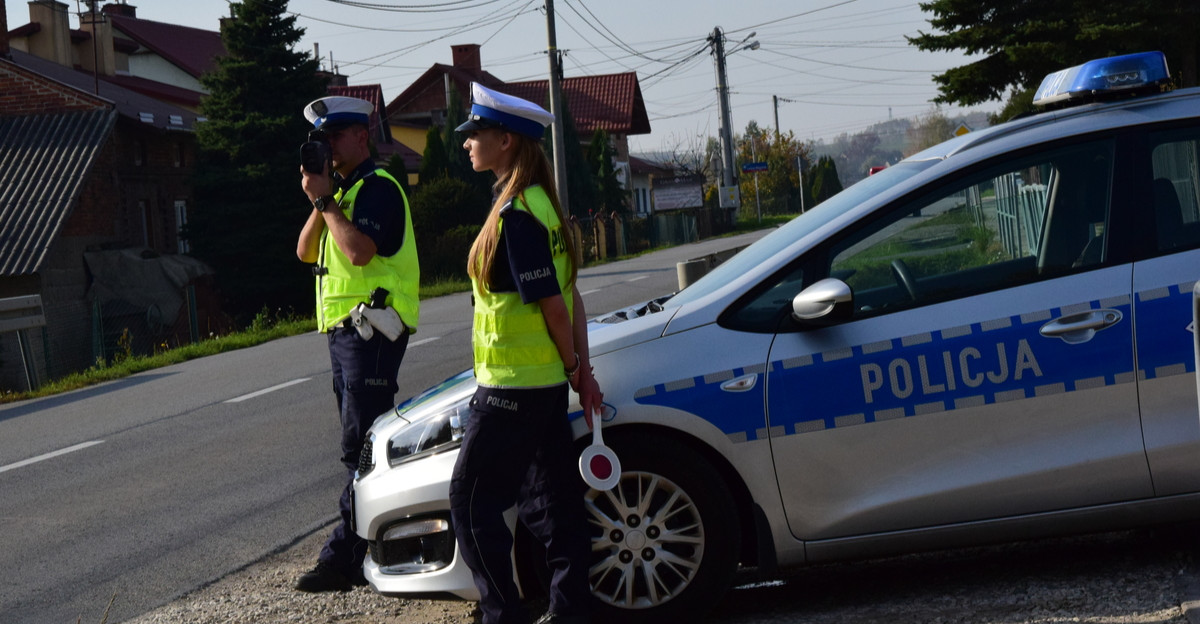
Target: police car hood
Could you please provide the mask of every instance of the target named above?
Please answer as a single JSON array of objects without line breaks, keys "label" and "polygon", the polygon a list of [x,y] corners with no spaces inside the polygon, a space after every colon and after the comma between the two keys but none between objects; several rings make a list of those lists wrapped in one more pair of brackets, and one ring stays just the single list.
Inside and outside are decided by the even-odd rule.
[{"label": "police car hood", "polygon": [[667,306],[674,294],[669,294],[599,316],[589,321],[588,327],[589,345],[589,353],[594,357],[661,337],[667,325],[679,308],[674,306]]}]

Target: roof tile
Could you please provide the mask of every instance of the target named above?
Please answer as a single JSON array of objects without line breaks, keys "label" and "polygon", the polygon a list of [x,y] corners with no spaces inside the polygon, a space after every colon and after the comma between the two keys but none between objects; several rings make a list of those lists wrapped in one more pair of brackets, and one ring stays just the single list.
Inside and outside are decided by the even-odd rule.
[{"label": "roof tile", "polygon": [[218,32],[113,14],[109,16],[115,28],[138,43],[153,51],[185,71],[192,76],[197,78],[202,74],[216,68],[215,59],[227,53],[219,31]]},{"label": "roof tile", "polygon": [[97,154],[112,132],[117,118],[116,110],[106,108],[83,112],[0,117],[0,162],[11,164],[0,169],[0,272],[4,276],[32,274],[40,270],[50,247],[74,208],[82,186],[88,178]]},{"label": "roof tile", "polygon": [[[612,133],[633,134],[648,134],[651,130],[636,74],[632,72],[612,74],[565,78],[562,82],[562,91],[578,132],[589,134],[600,128]],[[497,89],[545,106],[548,101],[548,80],[507,83]]]}]

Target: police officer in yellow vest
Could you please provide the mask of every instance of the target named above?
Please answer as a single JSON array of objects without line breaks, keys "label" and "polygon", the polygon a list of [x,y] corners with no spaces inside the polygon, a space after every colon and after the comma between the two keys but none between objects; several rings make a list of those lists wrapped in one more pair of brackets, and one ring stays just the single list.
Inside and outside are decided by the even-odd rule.
[{"label": "police officer in yellow vest", "polygon": [[340,500],[341,519],[319,554],[317,566],[297,580],[296,589],[303,591],[344,591],[365,583],[361,569],[367,546],[350,528],[352,482],[366,431],[377,416],[394,406],[398,371],[411,333],[417,329],[419,271],[416,246],[408,202],[398,182],[370,159],[368,127],[374,105],[361,99],[335,96],[318,99],[304,108],[305,117],[326,136],[332,157],[324,173],[312,173],[302,168],[302,187],[312,204],[312,211],[298,238],[297,255],[304,262],[315,263],[318,330],[327,334],[333,375],[333,385],[342,424],[341,460],[347,471],[346,485]]},{"label": "police officer in yellow vest", "polygon": [[502,514],[516,503],[520,521],[544,544],[551,577],[549,610],[538,623],[589,622],[588,570],[590,547],[575,447],[568,419],[568,385],[577,391],[589,426],[592,412],[600,409],[602,397],[589,365],[585,311],[575,283],[574,240],[562,223],[556,188],[540,140],[553,115],[533,103],[472,84],[472,115],[457,130],[465,134],[473,169],[497,174],[496,199],[467,259],[475,304],[473,331],[474,371],[478,385],[450,486],[451,515],[460,552],[473,573],[484,624],[527,623],[527,616],[512,578],[510,553],[513,539]]}]

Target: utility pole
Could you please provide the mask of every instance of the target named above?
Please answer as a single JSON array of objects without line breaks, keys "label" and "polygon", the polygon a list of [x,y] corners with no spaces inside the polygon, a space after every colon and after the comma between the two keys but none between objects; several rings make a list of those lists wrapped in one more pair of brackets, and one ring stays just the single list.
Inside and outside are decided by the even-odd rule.
[{"label": "utility pole", "polygon": [[559,202],[563,213],[561,217],[565,221],[570,215],[568,200],[567,177],[562,117],[563,111],[560,86],[561,60],[556,43],[556,38],[553,0],[546,0],[549,68],[550,72],[548,83],[549,90],[550,112],[555,116],[551,126],[551,136],[554,159],[554,175],[559,197]]},{"label": "utility pole", "polygon": [[778,103],[779,99],[777,95],[773,95],[774,123],[775,127],[776,137],[778,138],[780,131],[778,112]]},{"label": "utility pole", "polygon": [[[754,172],[754,183],[756,206],[757,219],[760,224],[761,222],[761,205],[759,192],[758,173],[759,173],[756,169]],[[756,143],[758,138],[757,134],[749,139],[751,140],[752,161],[757,161],[756,150]]]},{"label": "utility pole", "polygon": [[777,138],[780,133],[778,110],[779,103],[780,101],[787,102],[793,102],[795,101],[785,98],[781,98],[777,95],[773,95],[774,119]]},{"label": "utility pole", "polygon": [[718,100],[720,119],[720,133],[722,172],[721,188],[719,193],[720,207],[735,209],[740,203],[735,190],[734,182],[734,164],[732,142],[732,133],[724,45],[725,37],[720,27],[715,27],[708,40],[711,46],[716,65]]}]

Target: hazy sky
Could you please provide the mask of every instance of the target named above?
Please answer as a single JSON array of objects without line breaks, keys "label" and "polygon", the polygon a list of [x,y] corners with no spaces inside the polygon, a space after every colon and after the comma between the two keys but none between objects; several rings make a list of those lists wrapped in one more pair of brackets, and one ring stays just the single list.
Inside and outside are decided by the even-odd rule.
[{"label": "hazy sky", "polygon": [[[558,0],[554,3],[558,48],[564,51],[566,76],[637,71],[653,133],[630,138],[633,151],[649,151],[696,143],[702,137],[717,135],[719,124],[714,63],[707,40],[717,26],[725,32],[733,128],[740,133],[752,119],[769,128],[775,126],[773,96],[778,96],[779,126],[805,140],[853,133],[888,118],[929,114],[936,91],[930,75],[967,62],[961,55],[922,52],[908,45],[903,36],[930,30],[927,18],[914,0]],[[505,81],[544,79],[547,74],[547,21],[541,0],[291,0],[289,8],[306,32],[300,47],[311,53],[317,43],[325,66],[332,60],[352,84],[381,84],[388,102],[434,63],[451,63],[451,44],[481,43],[483,68]],[[218,30],[218,18],[229,15],[227,0],[122,0],[137,7],[138,18]],[[5,0],[10,30],[29,22],[27,0]],[[974,109],[992,111],[1000,107],[995,103]],[[85,4],[68,0],[71,12]],[[961,112],[955,107],[942,107],[947,114]],[[759,49],[740,49],[755,40]]]}]

